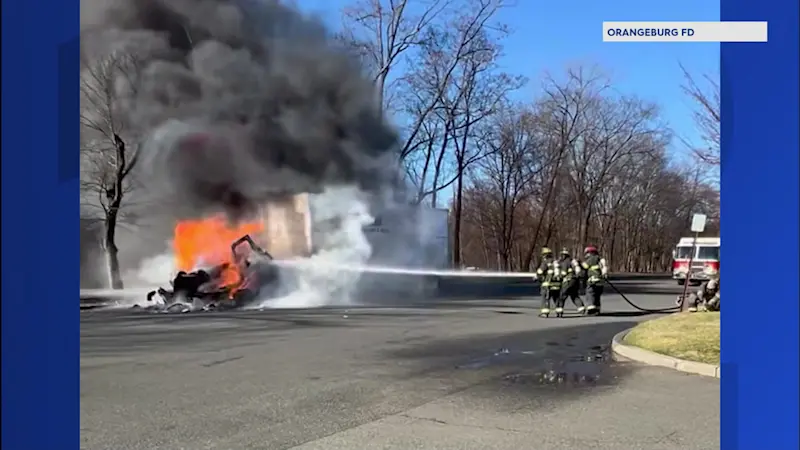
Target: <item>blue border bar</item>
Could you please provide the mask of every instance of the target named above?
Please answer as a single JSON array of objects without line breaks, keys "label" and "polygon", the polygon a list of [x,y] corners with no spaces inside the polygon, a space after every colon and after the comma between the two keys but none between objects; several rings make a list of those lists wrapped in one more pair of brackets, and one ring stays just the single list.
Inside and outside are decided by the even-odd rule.
[{"label": "blue border bar", "polygon": [[[2,0],[2,46],[2,263],[2,449],[66,449],[79,447],[79,321],[76,294],[79,288],[78,195],[78,53],[79,3],[72,0],[59,2]],[[721,55],[723,107],[723,238],[726,243],[726,291],[731,297],[723,314],[722,448],[726,450],[800,449],[798,434],[798,354],[799,293],[798,288],[798,173],[800,145],[798,138],[798,52],[798,3],[784,0],[722,0],[721,20],[769,20],[769,44],[722,44]]]},{"label": "blue border bar", "polygon": [[721,21],[768,21],[769,42],[765,44],[722,44],[721,54],[722,124],[722,238],[724,242],[726,303],[723,315],[721,400],[722,450],[795,450],[800,448],[798,437],[798,407],[800,376],[798,372],[798,325],[800,297],[798,275],[798,202],[798,175],[800,144],[798,137],[798,79],[798,40],[798,2],[783,0],[721,0]]},{"label": "blue border bar", "polygon": [[46,450],[79,448],[79,238],[78,152],[79,138],[79,1],[2,0],[2,302],[2,448],[12,450]]}]

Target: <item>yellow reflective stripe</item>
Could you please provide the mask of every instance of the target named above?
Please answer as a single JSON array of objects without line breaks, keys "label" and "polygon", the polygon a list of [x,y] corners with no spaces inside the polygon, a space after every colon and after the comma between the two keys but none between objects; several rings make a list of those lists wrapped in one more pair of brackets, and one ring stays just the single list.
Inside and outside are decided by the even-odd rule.
[{"label": "yellow reflective stripe", "polygon": [[553,272],[553,270],[552,269],[548,269],[547,272],[548,274],[552,274]]},{"label": "yellow reflective stripe", "polygon": [[594,265],[589,268],[591,270],[598,270],[602,267],[599,265]]},{"label": "yellow reflective stripe", "polygon": [[587,263],[581,263],[581,265],[584,269],[588,269],[589,267]]},{"label": "yellow reflective stripe", "polygon": [[539,274],[543,274],[545,272],[541,269],[538,269],[537,273]]}]

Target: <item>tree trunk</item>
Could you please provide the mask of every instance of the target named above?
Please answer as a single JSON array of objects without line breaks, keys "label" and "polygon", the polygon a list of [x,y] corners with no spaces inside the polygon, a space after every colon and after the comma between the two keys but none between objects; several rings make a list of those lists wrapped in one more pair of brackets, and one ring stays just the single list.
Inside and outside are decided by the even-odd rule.
[{"label": "tree trunk", "polygon": [[462,217],[463,195],[463,180],[464,164],[463,157],[459,157],[458,162],[456,196],[454,208],[454,228],[453,263],[455,268],[461,268],[461,233]]},{"label": "tree trunk", "polygon": [[615,258],[616,254],[615,248],[616,250],[618,227],[617,217],[615,214],[613,221],[613,225],[611,233],[611,238],[609,252],[609,256],[608,263],[610,267],[614,267]]},{"label": "tree trunk", "polygon": [[556,181],[558,178],[559,170],[561,166],[564,151],[564,147],[562,147],[558,154],[558,158],[554,167],[552,176],[549,182],[541,212],[533,237],[529,245],[528,251],[523,265],[532,269],[532,264],[536,246],[542,226],[542,222],[547,214],[549,208],[552,195],[556,186]]},{"label": "tree trunk", "polygon": [[[581,228],[580,242],[585,246],[590,244],[590,238],[593,238],[590,233],[592,213],[593,202],[587,199],[586,205],[582,205],[580,210],[583,214]],[[593,245],[598,245],[600,244],[592,244]]]},{"label": "tree trunk", "polygon": [[481,235],[481,245],[483,248],[484,264],[480,266],[484,268],[488,267],[490,259],[489,250],[488,237],[487,239],[485,227],[483,221],[483,216],[481,213],[479,216],[479,227]]},{"label": "tree trunk", "polygon": [[106,266],[109,286],[113,289],[122,289],[124,288],[121,276],[118,255],[118,249],[115,242],[115,237],[117,217],[116,211],[112,209],[107,215],[105,222],[104,249],[106,254]]}]

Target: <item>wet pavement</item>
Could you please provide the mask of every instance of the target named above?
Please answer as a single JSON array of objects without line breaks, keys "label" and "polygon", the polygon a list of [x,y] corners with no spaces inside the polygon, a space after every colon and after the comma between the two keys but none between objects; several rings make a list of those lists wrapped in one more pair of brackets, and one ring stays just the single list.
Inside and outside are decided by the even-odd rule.
[{"label": "wet pavement", "polygon": [[[172,315],[156,315],[95,311],[82,312],[81,417],[82,449],[345,449],[577,449],[719,449],[719,381],[660,369],[611,361],[607,345],[613,335],[649,316],[638,315],[619,298],[609,295],[604,306],[608,316],[587,318],[538,319],[532,298],[479,299],[391,308],[349,308]],[[676,284],[658,280],[631,280],[618,283],[645,307],[670,306],[679,290]]]}]

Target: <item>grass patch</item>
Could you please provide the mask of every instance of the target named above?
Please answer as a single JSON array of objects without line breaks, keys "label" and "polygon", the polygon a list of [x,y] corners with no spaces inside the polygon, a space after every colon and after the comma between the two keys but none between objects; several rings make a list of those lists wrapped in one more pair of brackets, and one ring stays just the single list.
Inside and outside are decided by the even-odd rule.
[{"label": "grass patch", "polygon": [[635,327],[626,335],[624,342],[650,351],[682,359],[718,365],[720,361],[720,312],[701,312],[699,313],[678,313],[662,318],[644,322]]}]

